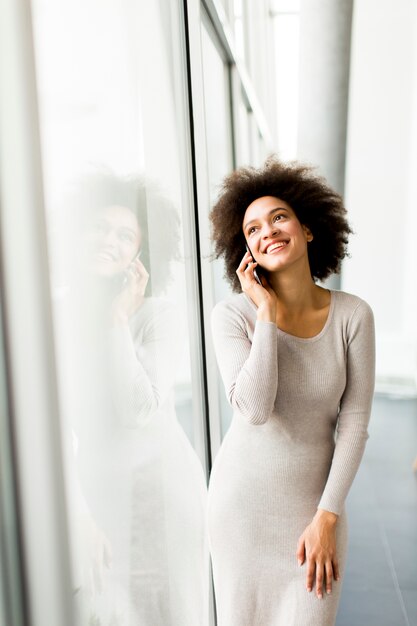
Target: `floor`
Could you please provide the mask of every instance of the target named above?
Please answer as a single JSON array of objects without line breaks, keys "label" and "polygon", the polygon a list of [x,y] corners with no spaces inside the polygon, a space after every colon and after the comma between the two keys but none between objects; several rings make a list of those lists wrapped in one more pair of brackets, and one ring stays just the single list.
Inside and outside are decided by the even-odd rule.
[{"label": "floor", "polygon": [[412,465],[417,455],[417,399],[405,399],[376,396],[369,430],[370,436],[363,461],[349,495],[347,504],[350,530],[349,552],[341,601],[336,626],[417,626],[417,474],[413,474]]}]

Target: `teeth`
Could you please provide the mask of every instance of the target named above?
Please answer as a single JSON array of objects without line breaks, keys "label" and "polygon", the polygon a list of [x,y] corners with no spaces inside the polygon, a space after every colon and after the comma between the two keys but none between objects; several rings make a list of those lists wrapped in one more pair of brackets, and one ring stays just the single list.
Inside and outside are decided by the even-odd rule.
[{"label": "teeth", "polygon": [[267,249],[267,253],[269,253],[273,250],[280,248],[281,248],[286,245],[287,245],[287,242],[283,241],[275,244],[270,245]]},{"label": "teeth", "polygon": [[105,260],[113,261],[115,260],[113,256],[111,254],[103,252],[99,252],[97,256],[102,259]]}]

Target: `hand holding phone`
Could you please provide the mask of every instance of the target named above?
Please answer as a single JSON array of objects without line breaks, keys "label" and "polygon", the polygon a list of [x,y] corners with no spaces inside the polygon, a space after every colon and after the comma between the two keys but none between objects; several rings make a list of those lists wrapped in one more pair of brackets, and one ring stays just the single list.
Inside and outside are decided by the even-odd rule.
[{"label": "hand holding phone", "polygon": [[[247,251],[243,257],[236,271],[242,290],[254,303],[258,309],[257,316],[257,320],[272,322],[276,322],[277,300],[277,295],[270,284],[266,277],[258,273],[261,269],[254,258],[248,245],[246,244]],[[262,281],[259,277],[262,276]],[[258,272],[256,270],[257,266]]]},{"label": "hand holding phone", "polygon": [[131,263],[125,273],[123,288],[113,301],[112,309],[113,313],[113,319],[115,323],[127,323],[129,319],[142,305],[145,299],[145,292],[147,284],[149,280],[149,274],[137,255]]},{"label": "hand holding phone", "polygon": [[[262,286],[262,283],[260,279],[256,269],[254,269],[253,272],[254,277],[257,282]],[[249,244],[246,244],[246,248],[247,252],[251,255],[253,263],[254,262],[256,262],[250,249],[248,245]]]}]

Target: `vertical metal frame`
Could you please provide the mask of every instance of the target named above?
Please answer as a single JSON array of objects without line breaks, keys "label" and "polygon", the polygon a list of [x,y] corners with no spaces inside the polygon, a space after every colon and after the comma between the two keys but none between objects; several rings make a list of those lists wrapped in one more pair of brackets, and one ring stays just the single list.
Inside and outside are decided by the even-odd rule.
[{"label": "vertical metal frame", "polygon": [[[210,194],[207,163],[206,128],[205,123],[204,94],[201,31],[201,22],[202,18],[200,0],[185,0],[187,19],[189,86],[189,93],[192,139],[196,224],[196,236],[199,243],[198,258],[201,300],[201,320],[205,353],[205,360],[206,386],[208,407],[207,416],[207,429],[210,446],[210,464],[220,446],[221,440],[221,423],[219,409],[216,360],[211,339],[210,321],[211,311],[214,305],[214,294],[210,261],[210,250],[207,246],[208,236],[208,226],[206,218],[210,208]],[[202,290],[204,284],[204,296]]]},{"label": "vertical metal frame", "polygon": [[201,314],[202,287],[200,263],[200,243],[197,235],[198,229],[198,215],[194,209],[196,205],[196,193],[194,159],[194,145],[193,120],[190,112],[192,108],[192,97],[190,89],[188,8],[186,2],[180,0],[172,5],[170,17],[173,30],[181,39],[174,61],[175,66],[181,67],[181,81],[175,79],[174,84],[176,98],[180,103],[181,113],[185,116],[181,121],[185,132],[179,147],[182,157],[180,165],[181,184],[186,183],[182,189],[185,196],[182,217],[187,296],[187,317],[190,342],[190,356],[192,375],[192,400],[194,440],[194,447],[201,461],[207,478],[211,467],[209,432],[207,425],[208,405],[206,383],[207,379],[204,334],[204,325]]},{"label": "vertical metal frame", "polygon": [[[201,7],[200,0],[184,0],[184,10],[186,34],[188,85],[188,101],[190,120],[190,142],[192,161],[194,201],[195,210],[194,217],[194,236],[196,244],[196,277],[198,281],[198,287],[200,310],[200,334],[203,360],[202,364],[205,396],[206,418],[206,437],[208,448],[208,473],[211,469],[212,459],[221,444],[221,423],[219,410],[216,361],[210,335],[210,316],[214,298],[209,253],[203,242],[207,241],[207,224],[204,218],[208,215],[210,195],[207,162],[206,131],[205,122],[203,74],[201,36]],[[210,625],[216,624],[214,596],[213,587],[210,588]]]},{"label": "vertical metal frame", "polygon": [[24,626],[27,610],[25,599],[23,579],[23,567],[19,534],[19,520],[16,493],[16,476],[13,457],[13,444],[11,428],[11,415],[8,401],[7,376],[5,362],[5,344],[3,338],[3,315],[0,307],[0,626]]},{"label": "vertical metal frame", "polygon": [[73,626],[70,571],[61,441],[54,356],[48,267],[42,186],[41,157],[31,15],[29,0],[0,0],[0,213],[2,293],[6,347],[6,363],[9,385],[9,408],[12,419],[18,487],[21,539],[26,578],[27,604],[29,608],[28,621],[31,626]]}]

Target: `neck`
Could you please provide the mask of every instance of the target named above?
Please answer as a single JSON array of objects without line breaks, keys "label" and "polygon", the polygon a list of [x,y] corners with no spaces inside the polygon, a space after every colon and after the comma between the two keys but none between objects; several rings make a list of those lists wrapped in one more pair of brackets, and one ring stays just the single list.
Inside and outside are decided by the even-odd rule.
[{"label": "neck", "polygon": [[311,276],[308,263],[301,266],[294,266],[281,271],[270,273],[268,279],[271,286],[277,295],[278,301],[278,308],[291,313],[296,313],[311,307],[314,303],[317,296],[322,290],[314,282]]}]

